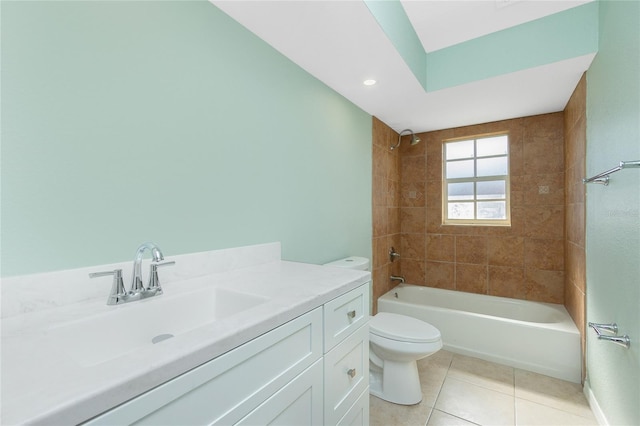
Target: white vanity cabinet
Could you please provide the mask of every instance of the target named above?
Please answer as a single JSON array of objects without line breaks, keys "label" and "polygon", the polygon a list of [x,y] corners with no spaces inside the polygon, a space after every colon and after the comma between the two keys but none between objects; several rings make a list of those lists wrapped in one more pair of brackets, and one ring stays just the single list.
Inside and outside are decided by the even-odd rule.
[{"label": "white vanity cabinet", "polygon": [[296,425],[368,425],[369,416],[368,381],[368,336],[369,284],[367,283],[335,299],[153,389],[87,422],[88,425],[138,424],[142,425],[269,424]]},{"label": "white vanity cabinet", "polygon": [[[323,305],[324,318],[324,424],[328,425],[345,424],[352,424],[369,425],[369,330],[368,326],[369,312],[369,292],[368,285],[363,285]],[[352,410],[361,412],[361,416],[353,415]]]}]

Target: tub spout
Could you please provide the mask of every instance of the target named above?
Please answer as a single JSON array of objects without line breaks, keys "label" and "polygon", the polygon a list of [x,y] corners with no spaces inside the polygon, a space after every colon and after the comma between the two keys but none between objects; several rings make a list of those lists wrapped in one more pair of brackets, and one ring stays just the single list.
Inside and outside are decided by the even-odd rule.
[{"label": "tub spout", "polygon": [[402,276],[397,276],[391,275],[390,278],[391,281],[399,281],[401,283],[405,283],[405,278]]}]

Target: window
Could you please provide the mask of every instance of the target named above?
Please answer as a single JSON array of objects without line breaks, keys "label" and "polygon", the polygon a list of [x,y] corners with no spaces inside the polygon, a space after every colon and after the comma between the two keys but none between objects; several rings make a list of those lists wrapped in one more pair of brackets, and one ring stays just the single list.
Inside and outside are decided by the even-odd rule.
[{"label": "window", "polygon": [[509,190],[509,167],[508,134],[499,134],[447,141],[443,145],[443,224],[498,225],[510,225]]}]

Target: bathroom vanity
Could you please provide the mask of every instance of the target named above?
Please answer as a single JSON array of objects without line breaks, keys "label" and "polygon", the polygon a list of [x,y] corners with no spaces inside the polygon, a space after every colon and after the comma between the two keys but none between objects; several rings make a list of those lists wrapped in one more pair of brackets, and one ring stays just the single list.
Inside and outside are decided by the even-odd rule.
[{"label": "bathroom vanity", "polygon": [[[120,306],[106,306],[108,279],[100,296],[65,303],[57,300],[51,289],[39,289],[50,296],[45,303],[42,293],[35,302],[31,296],[44,277],[18,277],[3,281],[3,309],[2,362],[2,424],[44,423],[53,424],[267,424],[369,424],[368,362],[369,272],[281,261],[279,243],[171,257],[176,263],[174,270],[162,270],[164,296]],[[68,287],[61,292],[71,295],[74,281],[91,270],[122,266],[110,265],[46,275],[49,280]],[[141,333],[131,333],[120,325],[131,320]],[[74,297],[87,298],[86,293]]]}]

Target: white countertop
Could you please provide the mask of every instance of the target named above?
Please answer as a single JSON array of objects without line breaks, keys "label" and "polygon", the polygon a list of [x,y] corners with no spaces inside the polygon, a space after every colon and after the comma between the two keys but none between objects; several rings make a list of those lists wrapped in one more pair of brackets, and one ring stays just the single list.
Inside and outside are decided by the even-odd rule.
[{"label": "white countertop", "polygon": [[[2,319],[2,406],[1,421],[2,425],[23,424],[76,424],[91,418],[236,347],[371,280],[368,272],[282,261],[269,256],[254,265],[240,262],[227,262],[229,255],[226,251],[224,261],[213,268],[199,270],[203,274],[187,279],[184,266],[163,284],[164,295],[158,297],[117,306],[106,306],[107,291],[99,298],[91,298],[70,304],[49,303],[47,309],[27,309],[28,304],[21,300],[22,312]],[[135,309],[137,303],[153,303],[158,300],[212,286],[250,293],[270,298],[267,302],[236,314],[181,334],[159,344],[146,346],[138,350],[93,366],[82,366],[52,341],[47,331],[54,325],[116,309]],[[167,258],[185,264],[185,256]],[[3,298],[15,294],[3,291]]]}]

